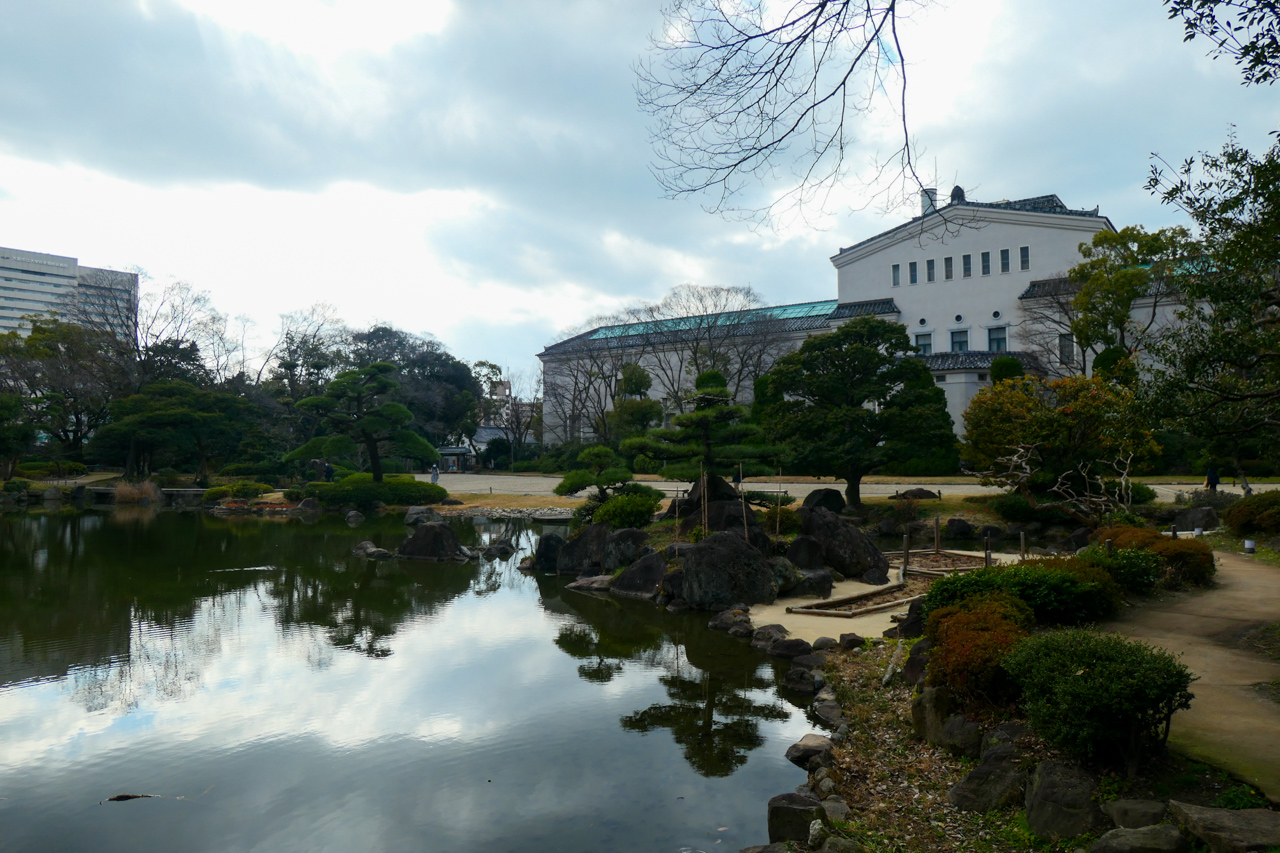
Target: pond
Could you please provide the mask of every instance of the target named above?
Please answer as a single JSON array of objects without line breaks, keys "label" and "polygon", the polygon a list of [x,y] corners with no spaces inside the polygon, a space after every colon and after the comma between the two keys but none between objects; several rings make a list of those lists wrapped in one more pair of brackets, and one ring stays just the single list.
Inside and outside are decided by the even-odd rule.
[{"label": "pond", "polygon": [[[398,519],[379,519],[352,530],[340,520],[217,519],[204,514],[121,509],[110,513],[8,514],[0,523],[0,850],[153,850],[730,851],[766,841],[765,801],[806,781],[804,773],[784,760],[785,747],[815,727],[777,688],[785,667],[706,625],[707,616],[669,614],[648,604],[564,591],[565,578],[526,576],[515,565],[536,545],[538,527],[476,520],[454,522],[464,545],[512,536],[521,549],[511,560],[441,564],[353,559],[350,548],[364,538],[393,549],[406,534]],[[123,793],[154,797],[109,802]]]}]

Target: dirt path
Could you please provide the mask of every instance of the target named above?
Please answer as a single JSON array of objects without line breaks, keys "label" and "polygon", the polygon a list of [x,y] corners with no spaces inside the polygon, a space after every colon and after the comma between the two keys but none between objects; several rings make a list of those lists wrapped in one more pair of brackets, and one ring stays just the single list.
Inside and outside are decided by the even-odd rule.
[{"label": "dirt path", "polygon": [[1261,625],[1280,621],[1280,569],[1237,554],[1215,551],[1220,559],[1217,588],[1205,592],[1178,595],[1164,602],[1139,607],[1104,628],[1156,644],[1183,656],[1183,660],[1200,678],[1191,687],[1196,697],[1190,710],[1176,714],[1169,739],[1179,751],[1225,769],[1259,787],[1273,802],[1280,803],[1280,704],[1263,696],[1252,685],[1280,680],[1280,663],[1234,646],[1235,641],[1246,632]]}]

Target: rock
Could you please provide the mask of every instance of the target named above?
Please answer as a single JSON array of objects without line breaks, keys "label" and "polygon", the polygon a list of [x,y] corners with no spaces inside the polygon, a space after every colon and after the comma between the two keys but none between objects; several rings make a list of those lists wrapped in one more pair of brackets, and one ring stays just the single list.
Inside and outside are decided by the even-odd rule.
[{"label": "rock", "polygon": [[346,523],[353,526],[361,524],[365,521],[365,516],[358,511],[352,510],[346,514],[345,519]]},{"label": "rock", "polygon": [[549,573],[556,571],[559,552],[565,543],[564,537],[553,532],[543,533],[539,540],[533,558],[531,566],[532,570]]},{"label": "rock", "polygon": [[602,566],[605,571],[612,572],[631,563],[639,557],[644,555],[645,544],[649,538],[649,534],[645,531],[637,528],[624,528],[611,532],[605,543],[605,549],[602,559]]},{"label": "rock", "polygon": [[978,758],[981,754],[981,749],[983,737],[981,726],[975,722],[969,720],[961,714],[953,714],[943,722],[941,741],[939,745],[956,755],[972,758]]},{"label": "rock", "polygon": [[1235,853],[1239,851],[1263,851],[1280,845],[1280,813],[1266,809],[1231,810],[1196,806],[1176,801],[1170,801],[1169,806],[1170,815],[1175,822],[1208,846],[1212,853]]},{"label": "rock", "polygon": [[927,686],[912,699],[911,706],[912,724],[917,736],[934,745],[942,743],[944,722],[951,716],[952,705],[948,690],[944,687]]},{"label": "rock", "polygon": [[657,594],[660,585],[667,574],[667,562],[662,553],[652,552],[637,559],[617,575],[610,590],[616,594],[645,598],[650,598]]},{"label": "rock", "polygon": [[684,569],[677,569],[667,573],[662,580],[659,586],[660,593],[670,597],[683,599],[684,595]]},{"label": "rock", "polygon": [[981,754],[985,756],[988,751],[1001,744],[1008,744],[1017,747],[1020,740],[1031,734],[1031,730],[1026,726],[1020,723],[1011,721],[1000,724],[989,731],[982,737]]},{"label": "rock", "polygon": [[1149,800],[1122,799],[1103,803],[1100,809],[1119,827],[1125,829],[1136,829],[1154,825],[1163,821],[1168,810],[1167,803],[1163,801]]},{"label": "rock", "polygon": [[728,631],[733,625],[741,623],[749,623],[750,619],[747,615],[733,610],[725,610],[715,616],[708,624],[708,628],[713,630]]},{"label": "rock", "polygon": [[824,557],[824,564],[838,571],[847,577],[861,578],[864,583],[881,584],[887,583],[889,565],[886,558],[866,534],[844,521],[837,515],[822,507],[814,507],[804,512],[802,533],[820,541]]},{"label": "rock", "polygon": [[665,609],[669,612],[678,613],[683,612],[687,612],[692,609],[685,599],[681,598],[675,598],[668,603]]},{"label": "rock", "polygon": [[809,827],[814,820],[822,820],[826,815],[817,799],[792,793],[775,796],[768,801],[767,812],[768,837],[771,843],[791,841],[805,843],[809,837]]},{"label": "rock", "polygon": [[742,849],[738,853],[788,853],[788,849],[786,843],[776,843],[778,844],[758,845]]},{"label": "rock", "polygon": [[958,518],[950,518],[945,523],[943,534],[947,539],[967,539],[974,536],[974,528],[968,521]]},{"label": "rock", "polygon": [[684,596],[692,608],[719,611],[739,600],[748,604],[771,603],[776,599],[777,591],[771,568],[762,555],[739,536],[726,532],[713,534],[700,542],[686,555],[684,573]]},{"label": "rock", "polygon": [[836,648],[839,644],[836,639],[829,637],[820,637],[814,640],[812,644],[813,651],[821,651],[830,650]]},{"label": "rock", "polygon": [[[867,849],[860,843],[855,840],[834,836],[828,837],[820,849],[820,853],[867,853]],[[824,809],[826,804],[824,801]]]},{"label": "rock", "polygon": [[1085,527],[1081,527],[1074,530],[1064,539],[1059,543],[1059,547],[1074,552],[1089,545],[1089,541],[1093,531]]},{"label": "rock", "polygon": [[812,491],[804,499],[803,506],[807,508],[822,507],[833,513],[839,514],[846,508],[846,502],[842,493],[836,489],[824,488]]},{"label": "rock", "polygon": [[1000,527],[993,525],[987,525],[980,528],[977,533],[979,539],[989,538],[993,542],[998,541],[1004,537],[1005,533]]},{"label": "rock", "polygon": [[728,630],[729,635],[738,638],[752,638],[754,630],[749,620],[744,622],[734,624]]},{"label": "rock", "polygon": [[436,512],[429,506],[410,506],[407,510],[404,519],[404,524],[411,527],[423,523],[444,521],[443,517]]},{"label": "rock", "polygon": [[826,814],[829,821],[847,821],[850,813],[850,809],[844,801],[837,797],[832,797],[822,801],[822,806]]},{"label": "rock", "polygon": [[297,505],[296,509],[301,512],[320,512],[322,508],[316,498],[309,497],[304,499]]},{"label": "rock", "polygon": [[48,487],[41,492],[41,497],[43,501],[50,502],[57,502],[63,500],[63,493],[58,487]]},{"label": "rock", "polygon": [[922,636],[924,632],[924,622],[922,612],[923,600],[915,600],[908,608],[906,618],[895,626],[885,630],[882,635],[887,638],[894,638],[912,639]]},{"label": "rock", "polygon": [[791,659],[792,666],[811,671],[822,669],[826,662],[825,656],[809,653],[811,654],[803,654]]},{"label": "rock", "polygon": [[907,685],[914,686],[922,685],[925,677],[931,651],[934,644],[929,639],[920,639],[911,646],[910,652],[900,674],[901,678]]},{"label": "rock", "polygon": [[[822,815],[823,816],[811,822],[807,842],[810,848],[815,849],[819,848],[831,834],[825,824],[826,817],[824,809]],[[823,780],[828,782],[831,780]]]},{"label": "rock", "polygon": [[815,597],[827,600],[831,595],[834,583],[831,571],[824,568],[818,569],[799,569],[801,579],[799,583],[789,591],[790,596],[803,597]]},{"label": "rock", "polygon": [[1183,510],[1176,515],[1172,523],[1179,532],[1193,531],[1197,528],[1207,531],[1217,528],[1219,524],[1219,519],[1214,509],[1210,507],[1194,507]]},{"label": "rock", "polygon": [[920,488],[913,488],[894,495],[893,497],[897,499],[909,499],[918,500],[941,499],[940,493],[936,493],[926,489]]},{"label": "rock", "polygon": [[439,561],[451,559],[459,552],[459,543],[451,527],[445,522],[429,522],[418,525],[415,529],[399,546],[398,555],[402,558],[433,560]]},{"label": "rock", "polygon": [[[707,528],[709,532],[721,532],[729,530],[737,530],[740,534],[744,527],[744,507],[742,501],[736,497],[729,500],[721,500],[713,501],[706,506]],[[687,534],[696,529],[702,527],[703,519],[700,511],[682,518],[680,528],[682,533]],[[745,507],[747,527],[758,526],[758,520],[755,512],[749,505]]]},{"label": "rock", "polygon": [[896,520],[890,517],[879,520],[874,527],[878,536],[887,537],[896,535],[898,528],[898,524]]},{"label": "rock", "polygon": [[810,758],[821,755],[829,755],[834,746],[831,740],[824,736],[810,733],[804,736],[797,742],[787,749],[785,756],[789,761],[803,769],[807,769]]},{"label": "rock", "polygon": [[611,586],[614,580],[613,575],[600,575],[596,576],[587,576],[581,577],[573,581],[566,585],[566,589],[599,591],[604,590],[608,590]]},{"label": "rock", "polygon": [[769,653],[775,656],[790,659],[810,654],[812,650],[811,645],[805,640],[798,638],[786,638],[777,640],[769,646]]},{"label": "rock", "polygon": [[794,667],[784,675],[782,682],[783,687],[799,692],[812,693],[816,691],[816,683],[812,672],[806,668]]},{"label": "rock", "polygon": [[790,632],[779,623],[757,627],[753,633],[751,643],[752,647],[766,651],[777,641],[785,637]]},{"label": "rock", "polygon": [[608,523],[598,523],[581,528],[577,534],[562,544],[557,555],[556,570],[557,574],[584,575],[599,574],[605,572],[605,557],[612,531]]},{"label": "rock", "polygon": [[453,498],[446,498],[440,501],[440,505],[445,506],[459,506],[463,505],[463,501]]},{"label": "rock", "polygon": [[963,811],[984,813],[1016,804],[1023,798],[1027,774],[1017,768],[1017,750],[1012,744],[1000,744],[986,752],[978,766],[948,791],[946,797],[949,803]]},{"label": "rock", "polygon": [[774,580],[780,596],[789,593],[803,581],[803,576],[787,557],[775,557],[768,561],[772,571]]},{"label": "rock", "polygon": [[1106,821],[1099,808],[1092,798],[1094,787],[1094,780],[1080,769],[1051,761],[1043,761],[1037,767],[1027,787],[1025,802],[1027,824],[1031,832],[1038,837],[1050,839],[1072,838],[1104,826]]},{"label": "rock", "polygon": [[837,702],[833,701],[816,702],[812,707],[813,713],[834,729],[841,725],[844,721],[842,710]]},{"label": "rock", "polygon": [[[739,500],[739,496],[736,490],[722,478],[713,474],[708,474],[706,480],[707,484],[706,495],[710,502]],[[690,512],[700,509],[704,498],[701,481],[695,481],[691,487],[682,503],[682,509],[681,518],[686,514],[682,511],[687,507]]]},{"label": "rock", "polygon": [[842,633],[839,638],[839,644],[842,649],[847,650],[862,648],[865,642],[864,638],[855,633]]},{"label": "rock", "polygon": [[1089,849],[1089,853],[1184,853],[1190,849],[1189,843],[1178,827],[1168,824],[1146,826],[1142,828],[1122,828],[1113,830],[1103,835]]},{"label": "rock", "polygon": [[822,543],[815,537],[801,534],[797,536],[788,547],[786,557],[793,565],[800,569],[814,569],[823,568],[824,560]]},{"label": "rock", "polygon": [[684,542],[675,542],[668,545],[664,550],[664,556],[669,560],[681,560],[696,546],[692,543]]},{"label": "rock", "polygon": [[353,548],[352,555],[358,557],[363,557],[371,559],[386,559],[392,556],[391,552],[377,546],[371,541],[366,540],[359,543]]}]

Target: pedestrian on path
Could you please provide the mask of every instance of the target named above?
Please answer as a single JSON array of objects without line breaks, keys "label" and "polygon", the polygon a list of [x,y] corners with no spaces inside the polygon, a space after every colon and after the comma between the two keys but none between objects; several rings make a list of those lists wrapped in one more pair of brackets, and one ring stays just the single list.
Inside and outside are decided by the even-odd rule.
[{"label": "pedestrian on path", "polygon": [[439,477],[440,473],[439,469],[437,465],[433,464],[431,470],[431,484],[438,484]]},{"label": "pedestrian on path", "polygon": [[1221,481],[1218,471],[1213,467],[1208,467],[1205,483],[1206,488],[1211,492],[1216,492]]}]

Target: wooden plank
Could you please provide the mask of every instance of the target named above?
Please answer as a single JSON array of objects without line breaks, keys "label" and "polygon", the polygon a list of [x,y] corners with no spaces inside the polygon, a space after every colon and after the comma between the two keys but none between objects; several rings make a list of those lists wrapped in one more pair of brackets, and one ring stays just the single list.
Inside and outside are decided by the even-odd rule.
[{"label": "wooden plank", "polygon": [[843,597],[835,599],[824,600],[811,606],[813,608],[825,608],[841,606],[871,597],[881,595],[889,591],[902,588],[906,584],[896,583],[886,585],[875,590],[850,596]]},{"label": "wooden plank", "polygon": [[825,610],[804,608],[787,608],[785,612],[793,614],[803,615],[826,616],[840,618],[854,618],[904,606],[907,606],[925,596],[921,595],[905,599],[901,599],[852,611]]}]

